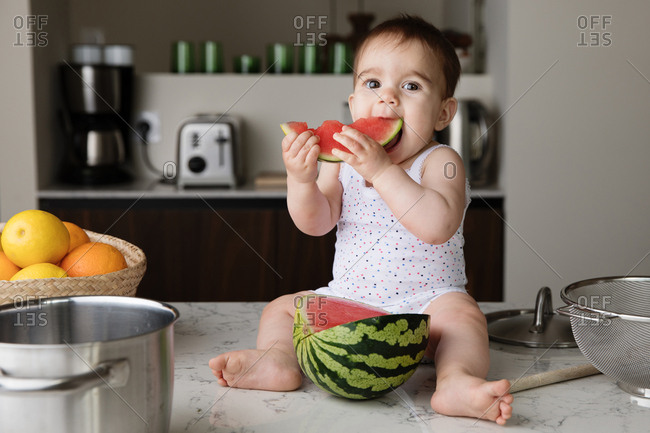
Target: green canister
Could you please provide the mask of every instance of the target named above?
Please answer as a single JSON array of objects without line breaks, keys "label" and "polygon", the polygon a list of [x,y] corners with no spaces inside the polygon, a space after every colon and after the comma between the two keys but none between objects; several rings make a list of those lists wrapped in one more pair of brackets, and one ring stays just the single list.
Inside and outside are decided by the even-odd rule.
[{"label": "green canister", "polygon": [[267,70],[271,73],[293,73],[293,45],[280,43],[276,43],[267,45]]},{"label": "green canister", "polygon": [[194,72],[194,47],[192,43],[187,41],[176,41],[172,43],[171,64],[171,70],[175,73],[189,73]]}]

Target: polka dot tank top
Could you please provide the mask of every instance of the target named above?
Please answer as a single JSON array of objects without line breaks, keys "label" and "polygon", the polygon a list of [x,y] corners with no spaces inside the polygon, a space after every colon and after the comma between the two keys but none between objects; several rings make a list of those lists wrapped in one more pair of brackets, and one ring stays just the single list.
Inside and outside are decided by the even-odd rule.
[{"label": "polka dot tank top", "polygon": [[[389,309],[393,312],[409,312],[418,311],[440,292],[464,288],[466,280],[463,250],[464,240],[462,232],[463,222],[450,240],[440,245],[431,245],[421,241],[405,229],[393,214],[374,188],[365,186],[365,180],[348,164],[342,163],[339,176],[343,189],[341,218],[337,224],[336,252],[333,267],[333,279],[323,291]],[[407,172],[416,183],[421,183],[422,166],[427,156],[442,145],[438,145],[422,153]],[[469,185],[466,180],[466,210],[469,203]]]}]

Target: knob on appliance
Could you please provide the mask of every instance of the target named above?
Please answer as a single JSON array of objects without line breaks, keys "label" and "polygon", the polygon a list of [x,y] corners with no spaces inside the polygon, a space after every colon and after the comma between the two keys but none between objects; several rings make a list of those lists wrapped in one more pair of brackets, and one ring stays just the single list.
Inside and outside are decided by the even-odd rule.
[{"label": "knob on appliance", "polygon": [[191,158],[188,162],[188,167],[191,171],[195,173],[199,173],[205,170],[207,164],[206,163],[205,159],[201,157],[196,156]]}]

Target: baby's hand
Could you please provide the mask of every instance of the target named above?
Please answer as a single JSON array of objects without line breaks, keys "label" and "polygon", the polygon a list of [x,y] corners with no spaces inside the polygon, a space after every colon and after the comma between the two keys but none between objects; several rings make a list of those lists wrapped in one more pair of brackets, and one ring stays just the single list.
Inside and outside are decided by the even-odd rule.
[{"label": "baby's hand", "polygon": [[305,131],[299,135],[293,132],[283,138],[282,145],[282,153],[283,159],[287,172],[287,176],[300,183],[314,182],[318,175],[318,170],[317,159],[320,152],[320,148],[318,144],[320,137],[314,135],[312,131]]},{"label": "baby's hand", "polygon": [[393,164],[386,152],[381,145],[366,135],[348,126],[344,126],[342,132],[334,134],[333,138],[345,146],[351,153],[336,149],[332,150],[333,155],[341,159],[352,166],[366,181],[371,183],[385,170]]}]

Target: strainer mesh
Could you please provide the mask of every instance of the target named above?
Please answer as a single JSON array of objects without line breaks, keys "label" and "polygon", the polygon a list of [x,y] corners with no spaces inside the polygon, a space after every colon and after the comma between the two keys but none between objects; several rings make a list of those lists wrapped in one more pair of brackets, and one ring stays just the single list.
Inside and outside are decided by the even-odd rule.
[{"label": "strainer mesh", "polygon": [[[578,283],[563,289],[563,299],[571,305],[571,313],[578,317],[571,317],[572,331],[579,348],[594,366],[605,374],[617,380],[639,388],[650,389],[650,323],[646,321],[650,316],[650,278],[615,278],[613,279],[592,280],[584,284]],[[590,311],[600,310],[605,312],[633,316],[628,318],[609,318]],[[600,321],[588,320],[600,317]]]}]

